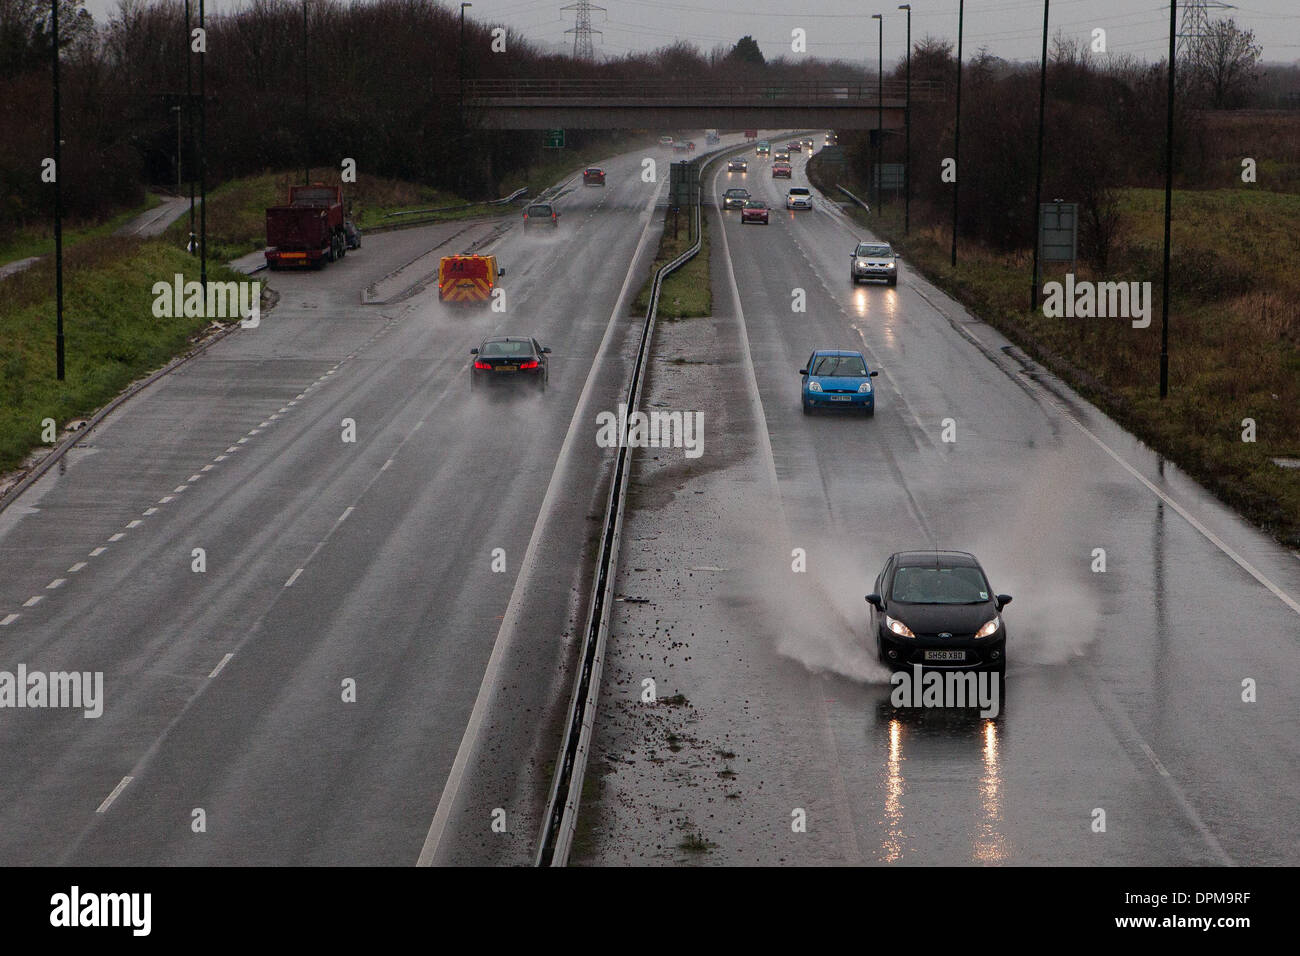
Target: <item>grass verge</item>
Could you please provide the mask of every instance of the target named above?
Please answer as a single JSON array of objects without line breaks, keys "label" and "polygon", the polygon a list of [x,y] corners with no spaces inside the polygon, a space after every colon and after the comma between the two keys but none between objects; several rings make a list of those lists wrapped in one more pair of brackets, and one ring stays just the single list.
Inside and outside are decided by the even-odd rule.
[{"label": "grass verge", "polygon": [[[680,268],[666,277],[661,287],[658,314],[659,319],[670,320],[707,316],[712,312],[710,269],[710,245],[707,214],[701,216],[702,236],[701,248],[697,255]],[[685,215],[681,216],[678,232],[674,237],[672,215],[666,217],[665,226],[655,258],[651,265],[650,275],[636,296],[631,307],[634,314],[643,316],[647,310],[654,276],[660,267],[676,258],[693,245],[693,239],[688,238]]]},{"label": "grass verge", "polygon": [[[0,474],[17,468],[33,449],[41,445],[42,421],[51,417],[60,429],[71,420],[92,414],[134,381],[167,363],[211,323],[203,318],[164,319],[153,316],[152,283],[183,273],[187,280],[199,278],[196,260],[163,241],[105,237],[87,240],[65,254],[65,381],[56,380],[54,266],[48,258],[5,280],[5,295],[0,302]],[[218,264],[208,269],[211,282],[246,278]]]},{"label": "grass verge", "polygon": [[[0,265],[24,258],[54,254],[53,226],[48,220],[11,234],[0,241]],[[161,196],[150,193],[144,203],[120,213],[103,222],[79,223],[64,223],[62,230],[64,254],[84,241],[109,235],[133,218],[161,204],[164,200]]]},{"label": "grass verge", "polygon": [[[1300,469],[1279,468],[1274,458],[1300,458],[1300,270],[1300,195],[1238,189],[1174,192],[1170,311],[1170,387],[1167,399],[1158,398],[1163,190],[1121,189],[1122,238],[1103,275],[1080,263],[1075,270],[1076,279],[1152,282],[1154,319],[1148,329],[1133,329],[1128,319],[1059,319],[1028,310],[1030,252],[998,253],[972,242],[959,242],[959,266],[950,265],[951,232],[914,206],[911,237],[904,237],[901,203],[870,216],[854,205],[846,210],[854,219],[901,249],[908,264],[1000,331],[1146,443],[1184,469],[1218,497],[1289,546],[1300,547]],[[864,197],[863,185],[820,166],[814,158],[809,177],[828,196],[838,196],[837,183]],[[1062,279],[1069,266],[1055,264],[1044,270],[1043,282]],[[1255,441],[1243,441],[1247,419],[1255,424]]]}]

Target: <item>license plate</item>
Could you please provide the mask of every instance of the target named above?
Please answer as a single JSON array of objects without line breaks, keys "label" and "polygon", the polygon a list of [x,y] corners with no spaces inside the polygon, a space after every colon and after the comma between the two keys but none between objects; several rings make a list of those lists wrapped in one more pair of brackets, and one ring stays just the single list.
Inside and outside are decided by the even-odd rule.
[{"label": "license plate", "polygon": [[829,397],[831,401],[840,402],[846,402],[851,400],[851,396],[843,395],[833,395]]},{"label": "license plate", "polygon": [[924,655],[924,661],[965,661],[965,651],[961,650],[925,650]]},{"label": "license plate", "polygon": [[496,372],[515,372],[518,370],[517,366],[507,365],[493,367]]}]

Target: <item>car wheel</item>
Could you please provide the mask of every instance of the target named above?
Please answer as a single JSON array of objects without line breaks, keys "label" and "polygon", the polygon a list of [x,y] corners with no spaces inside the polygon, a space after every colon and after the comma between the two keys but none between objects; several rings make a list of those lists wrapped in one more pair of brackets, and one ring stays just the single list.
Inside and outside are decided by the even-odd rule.
[{"label": "car wheel", "polygon": [[882,642],[881,641],[879,635],[877,635],[877,652],[878,662],[884,666],[889,667],[890,663],[886,657]]},{"label": "car wheel", "polygon": [[806,399],[802,399],[802,408],[803,414],[807,415],[811,414],[812,410],[810,402]]},{"label": "car wheel", "polygon": [[874,405],[865,407],[865,413],[866,417],[870,418],[874,417]]}]

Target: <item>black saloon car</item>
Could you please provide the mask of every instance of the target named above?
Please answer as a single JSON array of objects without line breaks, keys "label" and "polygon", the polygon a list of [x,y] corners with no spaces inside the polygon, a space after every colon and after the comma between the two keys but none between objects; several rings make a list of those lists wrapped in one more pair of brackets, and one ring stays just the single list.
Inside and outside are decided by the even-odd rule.
[{"label": "black saloon car", "polygon": [[504,381],[531,384],[541,391],[545,391],[548,381],[548,356],[551,350],[540,345],[535,338],[520,336],[505,336],[485,339],[479,348],[470,350],[474,360],[470,371],[471,389]]}]

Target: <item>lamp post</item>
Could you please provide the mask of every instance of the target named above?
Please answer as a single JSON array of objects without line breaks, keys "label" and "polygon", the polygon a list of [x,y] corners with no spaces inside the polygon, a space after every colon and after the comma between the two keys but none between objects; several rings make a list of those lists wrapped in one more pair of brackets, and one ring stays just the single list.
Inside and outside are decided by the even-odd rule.
[{"label": "lamp post", "polygon": [[[186,145],[193,151],[193,82],[191,56],[192,49],[190,32],[191,12],[190,0],[185,0],[185,32],[184,39],[186,82],[186,101],[185,106],[186,128]],[[189,180],[189,233],[187,252],[192,255],[198,254],[195,229],[195,183],[192,169]]]},{"label": "lamp post", "polygon": [[883,207],[884,178],[882,165],[883,141],[883,14],[873,14],[872,19],[878,20],[878,88],[877,92],[878,106],[878,119],[876,133],[876,167],[875,172],[876,190],[876,202],[879,209]]},{"label": "lamp post", "polygon": [[460,38],[458,56],[458,85],[459,89],[458,104],[460,115],[463,123],[464,111],[464,88],[465,84],[464,69],[464,44],[465,12],[466,8],[472,7],[472,3],[463,1],[460,5]]},{"label": "lamp post", "polygon": [[951,265],[955,267],[957,263],[958,205],[960,174],[959,143],[962,73],[962,47],[964,16],[964,0],[960,0],[957,55],[956,114],[954,132],[954,168],[952,225]]},{"label": "lamp post", "polygon": [[58,0],[51,0],[52,99],[53,111],[54,206],[54,227],[56,270],[56,377],[59,382],[65,380],[65,342],[63,324],[62,214],[61,199],[61,126]]},{"label": "lamp post", "polygon": [[199,29],[203,35],[203,42],[199,55],[199,92],[200,104],[199,155],[198,159],[200,192],[200,281],[206,303],[207,262],[206,257],[206,105],[205,82],[206,40],[204,0],[199,0]]},{"label": "lamp post", "polygon": [[304,176],[304,185],[310,185],[310,169],[311,135],[309,100],[310,87],[309,76],[308,41],[308,9],[307,0],[303,0],[303,97],[304,101],[303,120]]},{"label": "lamp post", "polygon": [[1164,400],[1168,393],[1168,354],[1171,224],[1175,82],[1176,0],[1171,0],[1168,58],[1165,191],[1162,311],[1159,397]]},{"label": "lamp post", "polygon": [[178,194],[181,189],[183,180],[182,173],[182,161],[181,157],[182,145],[182,115],[183,107],[179,105],[171,106],[171,111],[176,113],[177,133],[177,151],[176,164],[177,188]]},{"label": "lamp post", "polygon": [[1044,118],[1046,83],[1047,52],[1050,0],[1044,0],[1043,26],[1040,71],[1040,96],[1038,122],[1036,187],[1034,204],[1033,259],[1031,282],[1031,311],[1037,308],[1039,292],[1039,255],[1042,175],[1044,144]]},{"label": "lamp post", "polygon": [[907,11],[906,50],[906,64],[905,143],[904,184],[905,216],[905,236],[910,234],[910,95],[911,91],[910,76],[911,43],[910,36],[911,4],[901,4],[898,9]]}]

